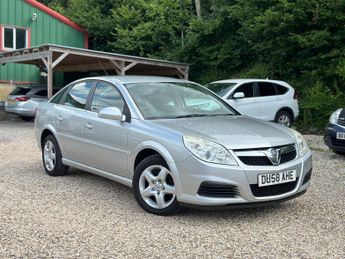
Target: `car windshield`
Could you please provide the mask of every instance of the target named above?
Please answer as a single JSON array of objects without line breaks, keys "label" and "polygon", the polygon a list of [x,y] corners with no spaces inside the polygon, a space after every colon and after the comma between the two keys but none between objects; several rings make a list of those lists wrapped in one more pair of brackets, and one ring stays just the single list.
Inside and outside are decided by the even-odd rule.
[{"label": "car windshield", "polygon": [[222,97],[225,96],[227,92],[237,84],[235,83],[209,83],[211,84],[207,84],[206,87],[215,93]]},{"label": "car windshield", "polygon": [[151,82],[149,83],[131,83],[125,85],[145,119],[164,119],[194,117],[232,115],[237,114],[238,113],[219,98],[206,89],[196,84],[175,82]]}]

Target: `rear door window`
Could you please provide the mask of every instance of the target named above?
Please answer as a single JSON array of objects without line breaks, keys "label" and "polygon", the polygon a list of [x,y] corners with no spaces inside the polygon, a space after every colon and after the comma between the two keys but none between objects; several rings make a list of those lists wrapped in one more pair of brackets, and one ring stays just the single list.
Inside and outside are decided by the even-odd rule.
[{"label": "rear door window", "polygon": [[43,97],[47,97],[47,90],[41,90],[39,91],[38,91],[34,94],[37,96]]},{"label": "rear door window", "polygon": [[9,94],[12,95],[26,95],[31,89],[32,88],[22,87],[17,87]]},{"label": "rear door window", "polygon": [[286,93],[288,90],[288,88],[281,85],[275,84],[276,90],[278,95],[282,95]]},{"label": "rear door window", "polygon": [[258,84],[259,96],[263,97],[268,96],[272,96],[276,95],[276,93],[275,89],[274,84],[273,84],[269,82],[258,82]]},{"label": "rear door window", "polygon": [[92,81],[84,81],[86,82],[81,82],[76,84],[70,89],[65,98],[65,100],[64,105],[81,109],[85,109],[89,93],[93,83]]},{"label": "rear door window", "polygon": [[241,85],[234,91],[233,96],[235,93],[242,92],[243,92],[245,96],[245,98],[255,97],[254,96],[254,84],[252,83],[246,83]]},{"label": "rear door window", "polygon": [[118,108],[122,113],[123,111],[124,105],[125,103],[121,95],[117,89],[112,85],[108,83],[104,82],[99,82],[97,85],[92,98],[91,107],[91,111],[98,112],[102,109],[108,107],[114,107]]}]

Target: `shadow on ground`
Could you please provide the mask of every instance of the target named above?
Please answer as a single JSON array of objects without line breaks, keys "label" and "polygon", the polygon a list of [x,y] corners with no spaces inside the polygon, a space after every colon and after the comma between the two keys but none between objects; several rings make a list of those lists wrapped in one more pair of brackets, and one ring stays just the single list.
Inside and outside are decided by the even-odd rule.
[{"label": "shadow on ground", "polygon": [[4,111],[4,107],[0,107],[0,121],[22,121],[22,118],[21,120],[20,116],[13,114],[8,113]]}]

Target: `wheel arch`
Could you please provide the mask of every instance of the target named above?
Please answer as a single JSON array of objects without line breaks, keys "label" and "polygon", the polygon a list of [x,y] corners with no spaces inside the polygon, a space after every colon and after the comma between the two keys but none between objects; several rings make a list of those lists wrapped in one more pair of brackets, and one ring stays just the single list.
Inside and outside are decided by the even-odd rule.
[{"label": "wheel arch", "polygon": [[177,194],[181,193],[181,187],[179,175],[177,168],[177,167],[173,158],[169,151],[161,144],[157,142],[149,140],[150,141],[145,141],[138,145],[134,152],[132,154],[129,160],[129,168],[132,174],[131,177],[132,179],[136,167],[142,160],[151,155],[157,154],[161,156],[166,162],[173,176],[176,188],[176,192]]},{"label": "wheel arch", "polygon": [[277,117],[277,116],[280,111],[285,111],[289,113],[291,117],[291,123],[295,122],[294,121],[294,114],[293,110],[289,107],[286,106],[281,108],[276,112],[275,119],[276,121]]},{"label": "wheel arch", "polygon": [[52,126],[48,126],[46,127],[42,130],[42,131],[40,135],[40,147],[42,147],[44,139],[49,135],[53,135],[57,141],[59,144],[59,142],[56,131],[54,129]]}]

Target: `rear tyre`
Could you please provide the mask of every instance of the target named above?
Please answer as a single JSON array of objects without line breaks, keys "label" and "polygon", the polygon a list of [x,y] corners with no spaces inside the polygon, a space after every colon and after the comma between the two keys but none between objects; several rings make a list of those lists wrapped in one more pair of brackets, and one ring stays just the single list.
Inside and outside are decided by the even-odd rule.
[{"label": "rear tyre", "polygon": [[44,168],[47,174],[51,176],[61,176],[66,174],[68,170],[68,167],[62,164],[62,158],[60,149],[58,144],[54,136],[52,135],[48,135],[44,140],[42,146],[42,159]]},{"label": "rear tyre", "polygon": [[333,151],[335,154],[344,156],[345,154],[345,152],[334,150]]},{"label": "rear tyre", "polygon": [[33,121],[33,117],[21,116],[21,118],[25,121],[29,121],[27,122]]},{"label": "rear tyre", "polygon": [[154,155],[146,158],[136,167],[133,179],[133,190],[135,198],[141,207],[146,211],[153,214],[164,216],[175,214],[179,212],[181,208],[176,198],[176,187],[172,175],[166,162],[160,155]]},{"label": "rear tyre", "polygon": [[291,127],[292,123],[292,117],[290,113],[284,110],[280,110],[276,115],[275,120],[276,123],[280,125],[286,126],[287,127]]}]

